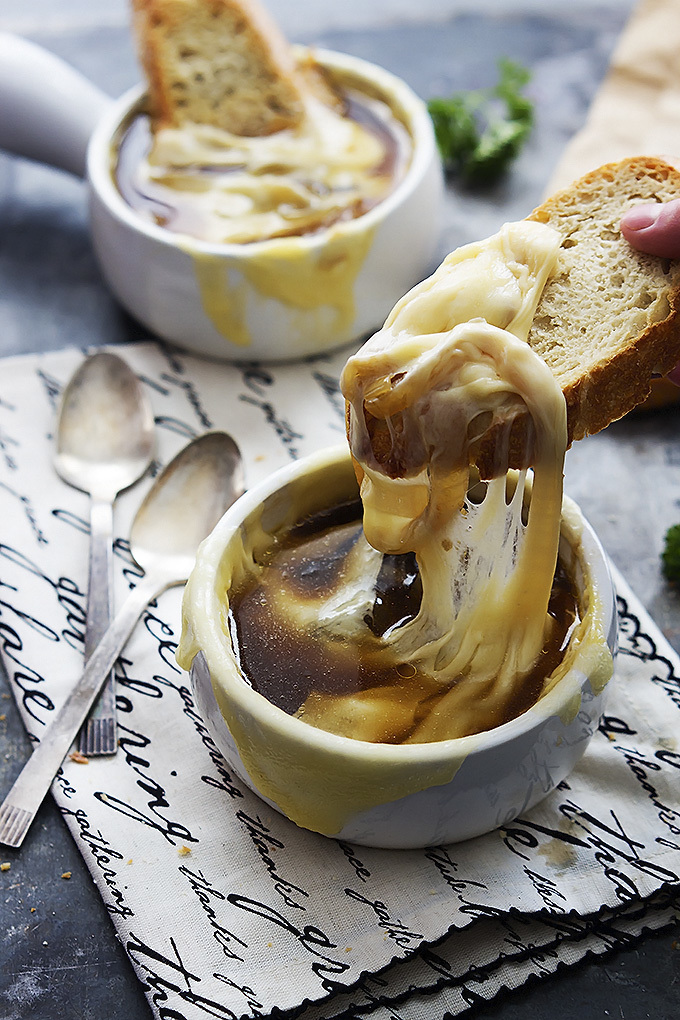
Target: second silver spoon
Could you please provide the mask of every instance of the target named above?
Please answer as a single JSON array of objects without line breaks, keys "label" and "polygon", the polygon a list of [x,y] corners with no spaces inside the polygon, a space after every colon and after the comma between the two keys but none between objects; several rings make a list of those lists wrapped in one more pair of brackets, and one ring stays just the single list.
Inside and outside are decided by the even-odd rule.
[{"label": "second silver spoon", "polygon": [[[111,590],[113,527],[113,504],[118,493],[132,485],[148,469],[154,450],[154,421],[151,407],[140,382],[124,360],[108,352],[97,352],[83,362],[64,390],[58,417],[55,468],[64,481],[90,495],[90,546],[85,644],[86,662],[107,628],[112,613]],[[86,755],[115,754],[117,746],[114,681],[110,676],[80,735],[79,750]]]}]

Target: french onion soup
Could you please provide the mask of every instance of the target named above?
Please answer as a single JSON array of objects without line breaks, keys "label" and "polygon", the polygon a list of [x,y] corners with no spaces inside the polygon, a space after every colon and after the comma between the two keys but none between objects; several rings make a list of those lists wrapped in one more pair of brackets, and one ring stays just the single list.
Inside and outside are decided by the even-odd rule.
[{"label": "french onion soup", "polygon": [[[343,590],[362,548],[361,504],[351,503],[304,520],[287,532],[267,554],[261,574],[230,597],[229,621],[240,669],[257,691],[282,710],[320,728],[357,739],[390,743],[427,741],[440,703],[457,684],[463,686],[457,697],[457,716],[443,736],[453,735],[453,726],[469,734],[503,724],[527,709],[539,698],[547,679],[560,665],[568,640],[580,621],[578,600],[572,580],[561,567],[556,570],[547,611],[551,623],[542,651],[520,684],[512,685],[503,697],[496,696],[488,702],[483,694],[465,690],[466,678],[461,676],[444,685],[409,659],[391,653],[390,637],[400,627],[417,618],[421,605],[422,583],[414,554],[384,556],[362,627],[350,635],[320,636],[317,622],[332,601],[343,601]],[[462,703],[466,708],[465,724],[460,724]]]},{"label": "french onion soup", "polygon": [[385,99],[348,87],[342,91],[342,107],[328,105],[312,95],[305,96],[305,114],[300,125],[260,136],[237,135],[212,125],[187,122],[179,127],[164,127],[152,132],[148,115],[138,114],[124,128],[118,144],[114,169],[115,183],[126,202],[145,219],[171,231],[211,243],[243,243],[315,233],[338,222],[359,217],[385,198],[403,178],[410,162],[412,143],[407,129]]}]

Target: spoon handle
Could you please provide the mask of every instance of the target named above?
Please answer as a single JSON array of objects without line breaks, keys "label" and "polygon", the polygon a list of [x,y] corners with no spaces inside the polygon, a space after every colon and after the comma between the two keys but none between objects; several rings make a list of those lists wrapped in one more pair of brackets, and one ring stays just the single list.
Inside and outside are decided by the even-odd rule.
[{"label": "spoon handle", "polygon": [[180,582],[147,574],[130,593],[119,612],[88,660],[82,674],[53,720],[42,740],[38,743],[0,807],[0,843],[15,847],[20,847],[32,821],[101,687],[126,643],[139,617],[149,602],[169,586]]},{"label": "spoon handle", "polygon": [[[90,548],[85,646],[85,658],[87,662],[107,629],[111,618],[112,600],[112,582],[113,500],[92,498],[90,505]],[[105,682],[101,692],[80,732],[79,739],[79,751],[87,756],[116,754],[117,744],[115,692],[115,679],[111,671]]]}]

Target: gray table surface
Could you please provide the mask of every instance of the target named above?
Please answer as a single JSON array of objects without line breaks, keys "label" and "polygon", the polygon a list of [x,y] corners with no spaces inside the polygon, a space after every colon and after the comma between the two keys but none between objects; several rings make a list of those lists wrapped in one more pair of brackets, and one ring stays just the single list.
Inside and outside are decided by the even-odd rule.
[{"label": "gray table surface", "polygon": [[[489,190],[462,189],[450,182],[442,215],[440,253],[494,231],[505,220],[522,217],[537,203],[568,139],[580,128],[633,0],[549,4],[544,0],[338,0],[270,0],[268,5],[292,40],[319,44],[370,59],[403,76],[424,99],[460,88],[492,84],[498,57],[518,59],[532,68],[538,122],[528,146],[509,176]],[[57,1017],[148,1020],[151,1013],[86,868],[51,800],[47,799],[21,852],[1,850],[12,869],[2,873],[0,904],[0,1020],[52,1020]],[[121,311],[103,284],[89,243],[84,185],[66,174],[0,154],[0,355],[133,340],[146,333]],[[633,416],[575,447],[568,456],[566,490],[580,502],[612,558],[675,647],[680,651],[680,599],[659,574],[659,556],[666,528],[680,519],[680,409]],[[680,1013],[680,929],[652,936],[599,962],[584,964],[470,1011],[469,1016],[514,1020],[596,1018],[675,1020]],[[0,0],[0,31],[15,31],[59,54],[114,97],[139,79],[123,0]],[[7,790],[30,750],[4,679],[0,677],[0,790]]]}]

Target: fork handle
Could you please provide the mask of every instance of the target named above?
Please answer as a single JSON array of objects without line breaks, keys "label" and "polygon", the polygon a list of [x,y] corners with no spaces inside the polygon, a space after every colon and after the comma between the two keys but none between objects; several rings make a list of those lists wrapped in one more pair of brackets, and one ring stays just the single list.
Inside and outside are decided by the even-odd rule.
[{"label": "fork handle", "polygon": [[[86,626],[85,635],[85,660],[87,661],[106,631],[112,615],[112,588],[113,500],[93,497],[90,504],[90,547]],[[110,673],[80,733],[79,748],[83,754],[115,754],[117,745],[115,690],[115,677]]]},{"label": "fork handle", "polygon": [[173,582],[147,574],[131,592],[87,663],[82,674],[53,720],[42,740],[38,743],[0,807],[0,843],[15,847],[20,846],[35,815],[105,679],[125,645],[140,615],[148,603]]}]

